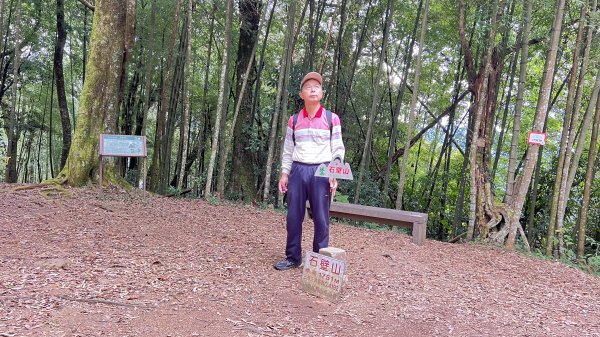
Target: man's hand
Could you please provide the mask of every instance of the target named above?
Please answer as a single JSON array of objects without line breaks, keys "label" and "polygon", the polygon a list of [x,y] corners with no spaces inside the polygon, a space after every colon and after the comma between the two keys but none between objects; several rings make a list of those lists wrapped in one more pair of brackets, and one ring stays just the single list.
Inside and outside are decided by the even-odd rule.
[{"label": "man's hand", "polygon": [[288,188],[288,174],[286,173],[282,173],[278,184],[279,189],[280,193],[284,193],[287,192]]},{"label": "man's hand", "polygon": [[332,198],[335,196],[337,187],[338,186],[337,179],[335,178],[329,178],[330,193],[331,193]]}]

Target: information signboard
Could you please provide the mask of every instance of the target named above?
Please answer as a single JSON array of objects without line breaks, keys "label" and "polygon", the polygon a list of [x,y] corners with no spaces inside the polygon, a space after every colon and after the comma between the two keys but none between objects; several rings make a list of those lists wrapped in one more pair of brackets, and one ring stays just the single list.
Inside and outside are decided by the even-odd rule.
[{"label": "information signboard", "polygon": [[100,163],[99,167],[100,175],[100,181],[102,181],[103,169],[103,157],[107,156],[118,157],[143,157],[143,177],[142,186],[145,191],[146,187],[146,182],[147,170],[146,166],[147,156],[146,137],[142,136],[124,135],[100,134]]},{"label": "information signboard", "polygon": [[104,156],[142,157],[147,157],[146,138],[143,136],[119,135],[101,134],[100,139],[100,154]]}]

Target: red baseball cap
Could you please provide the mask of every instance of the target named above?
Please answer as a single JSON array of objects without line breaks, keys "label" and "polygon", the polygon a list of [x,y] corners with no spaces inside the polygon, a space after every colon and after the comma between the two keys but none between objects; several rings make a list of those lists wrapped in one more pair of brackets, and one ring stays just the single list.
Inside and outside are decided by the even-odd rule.
[{"label": "red baseball cap", "polygon": [[301,90],[305,82],[311,79],[318,81],[320,85],[321,84],[322,86],[322,77],[319,73],[315,72],[308,72],[304,77],[301,82]]}]

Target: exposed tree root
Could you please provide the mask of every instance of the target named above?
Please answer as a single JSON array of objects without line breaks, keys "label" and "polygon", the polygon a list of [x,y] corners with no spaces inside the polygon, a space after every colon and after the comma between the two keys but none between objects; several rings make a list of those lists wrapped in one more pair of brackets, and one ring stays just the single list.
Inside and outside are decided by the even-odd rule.
[{"label": "exposed tree root", "polygon": [[11,192],[36,189],[43,189],[48,188],[52,186],[61,185],[61,184],[53,180],[47,180],[37,184],[32,184],[17,186],[13,188],[4,190],[0,190],[0,193]]},{"label": "exposed tree root", "polygon": [[59,185],[60,186],[53,186],[46,188],[42,189],[39,193],[46,198],[58,196],[67,196],[69,197],[73,195],[70,191]]}]

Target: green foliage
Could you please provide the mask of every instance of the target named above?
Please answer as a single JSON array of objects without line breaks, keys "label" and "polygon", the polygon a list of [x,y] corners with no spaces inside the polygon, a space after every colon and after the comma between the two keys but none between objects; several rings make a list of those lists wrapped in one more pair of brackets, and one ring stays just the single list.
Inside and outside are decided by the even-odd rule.
[{"label": "green foliage", "polygon": [[345,195],[341,193],[337,192],[335,196],[335,200],[336,202],[345,203],[350,203],[349,196],[350,195]]},{"label": "green foliage", "polygon": [[[594,275],[600,276],[600,243],[588,236],[586,238],[586,243],[589,249],[589,253],[584,256],[582,260],[578,261],[576,257],[576,253],[573,249],[576,244],[571,238],[570,236],[565,236],[565,240],[567,248],[564,252],[564,256],[559,260],[564,264],[574,268],[577,268]],[[544,260],[553,260],[554,258],[545,255],[543,249],[535,249],[528,253],[527,253],[522,246],[519,250],[529,256]]]},{"label": "green foliage", "polygon": [[600,255],[596,255],[594,256],[593,256],[586,258],[587,265],[592,273],[596,274],[594,275],[600,276]]},{"label": "green foliage", "polygon": [[[139,177],[139,170],[135,169],[130,169],[132,170],[127,170],[125,177],[125,180],[130,184],[134,186],[136,186],[138,185]],[[172,191],[169,191],[169,195],[171,192]],[[170,185],[169,190],[171,187]]]},{"label": "green foliage", "polygon": [[181,189],[173,186],[169,186],[167,189],[167,195],[179,196],[181,193]]},{"label": "green foliage", "polygon": [[206,196],[206,200],[208,201],[210,205],[215,206],[216,206],[220,204],[220,200],[217,196],[213,194],[208,194],[210,195]]}]

